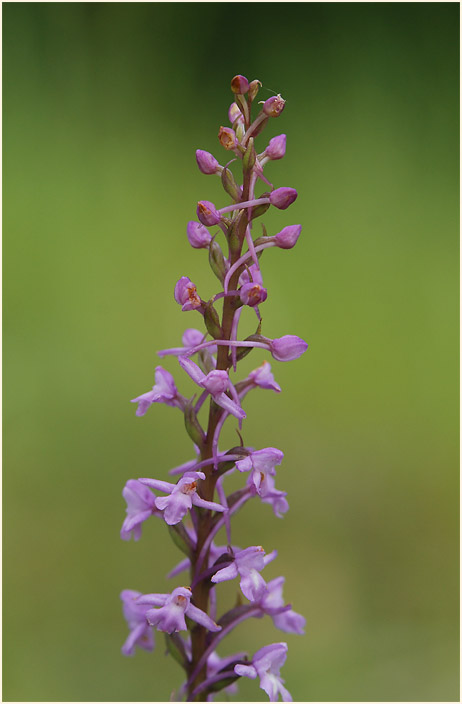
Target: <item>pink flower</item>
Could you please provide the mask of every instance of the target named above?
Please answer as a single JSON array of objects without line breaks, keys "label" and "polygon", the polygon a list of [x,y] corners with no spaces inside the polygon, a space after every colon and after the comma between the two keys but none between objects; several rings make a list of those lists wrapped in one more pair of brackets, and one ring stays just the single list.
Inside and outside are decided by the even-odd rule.
[{"label": "pink flower", "polygon": [[146,478],[140,478],[139,482],[168,494],[164,497],[156,497],[155,502],[156,508],[163,513],[163,518],[168,525],[175,525],[180,522],[193,505],[203,508],[220,512],[224,512],[226,508],[217,503],[202,499],[197,493],[197,483],[199,479],[205,479],[205,473],[198,471],[189,471],[184,473],[180,480],[175,484],[161,480]]},{"label": "pink flower", "polygon": [[122,653],[127,656],[133,656],[136,646],[148,651],[154,650],[154,637],[151,629],[146,620],[147,606],[139,604],[137,600],[141,593],[133,590],[123,590],[120,595],[123,606],[123,613],[129,627],[130,633],[122,647]]},{"label": "pink flower", "polygon": [[187,630],[185,619],[186,616],[213,632],[221,631],[221,627],[216,624],[205,612],[191,604],[191,589],[184,587],[178,587],[170,594],[147,594],[139,597],[137,603],[141,605],[153,606],[158,608],[152,608],[146,611],[146,618],[149,624],[156,627],[158,631],[163,631],[171,634],[180,631]]},{"label": "pink flower", "polygon": [[199,296],[198,296],[195,284],[187,277],[183,276],[176,283],[174,291],[174,297],[176,302],[181,305],[183,311],[187,311],[201,308],[202,302]]},{"label": "pink flower", "polygon": [[174,407],[182,408],[182,398],[178,393],[173,377],[168,371],[157,365],[155,372],[155,384],[151,391],[145,393],[131,400],[134,403],[139,403],[135,414],[142,417],[153,403],[162,403]]},{"label": "pink flower", "polygon": [[279,675],[280,667],[285,663],[288,648],[286,643],[282,642],[266,646],[257,651],[254,656],[251,665],[237,664],[234,669],[238,675],[248,677],[252,679],[260,677],[260,686],[268,695],[271,702],[278,701],[280,693],[282,701],[291,702],[292,698],[289,692],[283,685],[284,681]]},{"label": "pink flower", "polygon": [[298,195],[297,190],[289,187],[283,187],[276,189],[270,193],[269,198],[270,203],[279,209],[283,210],[288,208],[296,199]]}]

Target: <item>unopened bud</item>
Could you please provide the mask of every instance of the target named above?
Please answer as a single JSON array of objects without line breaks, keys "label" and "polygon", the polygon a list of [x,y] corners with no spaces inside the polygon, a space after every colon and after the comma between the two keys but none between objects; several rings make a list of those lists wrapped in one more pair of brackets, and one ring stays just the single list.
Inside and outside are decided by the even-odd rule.
[{"label": "unopened bud", "polygon": [[249,83],[246,77],[240,75],[236,75],[231,81],[231,90],[236,94],[246,94],[249,89]]},{"label": "unopened bud", "polygon": [[284,157],[286,149],[286,134],[281,134],[271,139],[265,151],[265,156],[272,160],[280,159]]},{"label": "unopened bud", "polygon": [[284,109],[285,105],[285,100],[279,95],[273,96],[266,100],[263,105],[263,112],[270,117],[277,117],[281,114]]},{"label": "unopened bud", "polygon": [[281,187],[271,192],[269,196],[270,203],[279,209],[283,210],[289,207],[296,199],[298,195],[297,191],[295,189],[287,187]]},{"label": "unopened bud", "polygon": [[202,224],[209,227],[218,224],[221,220],[221,216],[216,209],[213,203],[206,201],[199,201],[197,208],[197,215],[199,219]]},{"label": "unopened bud", "polygon": [[253,101],[257,94],[262,84],[259,80],[253,80],[249,85],[248,96],[251,102],[252,101]]},{"label": "unopened bud", "polygon": [[218,137],[221,145],[227,150],[233,150],[237,144],[237,140],[235,132],[230,128],[225,127],[221,126],[219,130]]},{"label": "unopened bud", "polygon": [[218,171],[220,167],[219,163],[212,154],[206,151],[202,150],[196,150],[196,160],[199,168],[201,172],[207,175],[214,174]]},{"label": "unopened bud", "polygon": [[286,335],[280,338],[277,338],[271,341],[270,346],[271,353],[274,358],[279,361],[291,361],[296,359],[302,355],[308,348],[308,344],[302,339],[294,335]]},{"label": "unopened bud", "polygon": [[210,234],[204,225],[195,221],[189,221],[187,227],[187,234],[188,240],[190,244],[193,248],[204,248],[208,247],[212,239]]},{"label": "unopened bud", "polygon": [[294,247],[300,235],[302,227],[301,225],[293,225],[291,226],[287,226],[274,236],[274,239],[278,247],[285,249],[289,249]]}]

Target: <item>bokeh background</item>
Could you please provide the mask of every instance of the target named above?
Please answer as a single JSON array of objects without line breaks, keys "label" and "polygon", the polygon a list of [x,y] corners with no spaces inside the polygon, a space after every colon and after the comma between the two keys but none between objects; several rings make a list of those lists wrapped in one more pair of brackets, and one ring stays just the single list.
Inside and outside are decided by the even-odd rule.
[{"label": "bokeh background", "polygon": [[[285,597],[308,619],[305,638],[276,632],[270,620],[243,624],[221,653],[245,647],[250,653],[268,642],[287,639],[290,654],[282,672],[295,700],[458,700],[458,53],[458,3],[250,4],[25,3],[3,5],[4,251],[4,700],[168,700],[182,676],[165,652],[161,636],[154,654],[139,651],[134,659],[121,657],[120,648],[127,634],[118,595],[123,588],[162,592],[177,586],[164,576],[180,557],[159,521],[147,523],[140,543],[122,543],[118,535],[125,508],[120,492],[128,477],[165,476],[169,468],[192,457],[179,412],[157,405],[141,420],[128,400],[152,387],[157,349],[179,344],[183,328],[200,324],[198,315],[182,313],[172,298],[173,286],[179,275],[190,275],[205,298],[218,290],[203,253],[189,248],[184,231],[199,198],[225,203],[218,180],[198,173],[193,152],[200,147],[226,158],[216,138],[219,125],[227,123],[230,78],[238,72],[263,81],[262,99],[280,91],[288,102],[283,116],[270,124],[259,144],[282,131],[288,135],[287,157],[266,169],[274,184],[296,186],[300,197],[289,210],[264,217],[270,233],[287,224],[303,223],[303,232],[295,251],[267,251],[262,264],[270,296],[264,306],[264,333],[272,337],[294,332],[310,342],[308,354],[292,364],[272,364],[283,393],[257,392],[247,398],[246,442],[257,447],[273,444],[286,452],[277,485],[288,491],[291,509],[282,521],[257,502],[243,511],[235,525],[234,543],[279,549],[279,558],[266,569],[266,578],[286,574]],[[266,700],[256,681],[245,680],[239,692],[242,700]],[[171,359],[166,363],[185,391],[192,388]],[[243,364],[244,372],[260,364],[265,355],[255,351]],[[248,315],[243,324],[250,331],[255,319]],[[236,443],[231,425],[226,438]]]}]

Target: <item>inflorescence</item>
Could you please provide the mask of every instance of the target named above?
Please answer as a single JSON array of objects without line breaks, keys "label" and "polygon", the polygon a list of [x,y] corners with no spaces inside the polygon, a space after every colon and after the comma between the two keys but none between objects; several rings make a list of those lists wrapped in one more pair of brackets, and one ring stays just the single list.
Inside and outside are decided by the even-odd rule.
[{"label": "inflorescence", "polygon": [[[286,134],[275,136],[260,154],[253,143],[269,121],[280,116],[286,104],[279,94],[257,104],[262,107],[253,121],[250,114],[262,83],[237,75],[230,81],[235,100],[228,110],[231,127],[220,127],[218,139],[231,158],[223,167],[210,152],[196,150],[196,162],[201,173],[218,176],[232,203],[219,208],[206,199],[197,204],[197,220],[190,220],[185,231],[191,247],[208,251],[208,261],[223,290],[204,301],[188,276],[182,276],[175,285],[174,298],[183,311],[197,311],[205,326],[205,332],[189,327],[184,333],[180,346],[159,351],[159,357],[176,356],[181,368],[197,386],[197,393],[190,399],[179,393],[173,376],[161,366],[156,367],[154,388],[132,400],[137,404],[136,416],[144,416],[154,402],[178,408],[184,416],[186,430],[194,445],[196,458],[170,470],[171,477],[179,476],[177,483],[153,478],[128,479],[123,491],[127,514],[121,530],[121,539],[140,539],[143,522],[154,516],[166,522],[174,543],[186,555],[169,574],[170,578],[189,571],[189,586],[177,586],[169,593],[144,594],[131,590],[122,591],[121,596],[129,633],[121,652],[133,656],[136,647],[154,650],[154,629],[164,632],[168,650],[185,671],[185,681],[176,695],[191,701],[210,701],[217,691],[235,692],[239,677],[257,678],[271,701],[293,701],[278,672],[287,657],[287,643],[277,642],[261,648],[249,658],[245,651],[221,658],[216,647],[238,625],[249,618],[271,617],[275,627],[287,633],[304,634],[305,619],[283,600],[284,576],[266,582],[261,572],[276,556],[276,551],[267,553],[262,546],[237,547],[231,543],[231,520],[243,505],[255,497],[270,505],[278,518],[289,509],[285,493],[275,487],[276,467],[282,463],[283,452],[271,446],[256,450],[243,442],[225,452],[219,449],[220,434],[227,418],[233,417],[241,430],[246,414],[243,408],[244,397],[255,388],[281,392],[267,360],[239,382],[231,378],[239,362],[254,349],[267,350],[277,362],[295,360],[307,350],[307,343],[293,334],[271,339],[262,335],[260,307],[268,298],[259,263],[264,250],[273,247],[292,249],[300,236],[302,225],[289,225],[270,237],[262,225],[263,234],[255,240],[252,235],[253,222],[273,206],[284,211],[297,199],[297,190],[287,187],[274,188],[264,174],[264,165],[285,156]],[[217,584],[237,579],[243,596],[235,606],[217,618]],[[241,340],[237,331],[244,307],[252,307],[257,317],[257,331]],[[236,470],[245,476],[245,486],[227,496],[225,486],[227,477]],[[242,186],[237,183],[229,166],[235,161],[242,166]],[[226,545],[219,546],[213,541],[222,528],[226,534]],[[226,256],[216,240],[221,231],[228,245]],[[256,198],[255,191],[260,182],[265,190]],[[199,420],[200,411],[208,399],[208,409]]]}]

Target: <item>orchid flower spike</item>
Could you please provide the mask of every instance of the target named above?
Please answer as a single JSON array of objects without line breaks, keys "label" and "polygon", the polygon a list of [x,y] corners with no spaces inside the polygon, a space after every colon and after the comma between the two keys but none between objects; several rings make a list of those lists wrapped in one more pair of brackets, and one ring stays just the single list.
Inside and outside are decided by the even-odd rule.
[{"label": "orchid flower spike", "polygon": [[[191,397],[182,394],[170,372],[157,365],[152,389],[132,399],[138,416],[144,416],[154,402],[180,409],[188,441],[194,446],[168,465],[174,468],[157,478],[128,479],[122,491],[127,507],[120,534],[122,540],[140,540],[145,521],[161,518],[168,526],[167,537],[182,556],[171,560],[170,578],[188,571],[190,586],[178,586],[169,593],[143,593],[127,589],[120,594],[129,633],[122,647],[123,655],[133,655],[137,649],[154,649],[154,628],[165,633],[166,647],[186,673],[186,681],[177,688],[172,700],[212,701],[218,692],[236,693],[241,676],[257,679],[271,701],[293,701],[279,673],[287,655],[287,643],[273,643],[258,650],[250,661],[245,651],[222,657],[218,654],[222,641],[245,620],[269,617],[276,628],[290,634],[303,634],[306,620],[283,600],[284,576],[266,582],[261,572],[277,556],[275,549],[268,553],[250,537],[244,550],[233,543],[234,517],[251,501],[256,515],[268,503],[278,519],[288,512],[287,492],[275,488],[276,472],[285,454],[272,445],[255,450],[243,429],[244,400],[249,392],[257,388],[281,393],[266,356],[285,363],[300,358],[309,347],[302,338],[291,334],[269,338],[264,330],[261,305],[269,298],[262,267],[268,259],[296,246],[303,226],[281,224],[279,231],[269,235],[264,223],[261,236],[255,233],[266,212],[284,211],[299,197],[296,188],[274,185],[265,172],[269,162],[277,162],[286,155],[286,134],[280,134],[259,144],[259,137],[273,118],[281,117],[287,102],[278,94],[257,102],[262,82],[237,73],[231,80],[232,102],[228,112],[229,126],[217,126],[219,144],[230,154],[222,166],[211,152],[198,148],[194,156],[200,173],[218,176],[226,196],[223,202],[200,199],[185,226],[188,243],[196,251],[190,258],[195,261],[203,253],[213,276],[199,279],[204,298],[199,295],[196,284],[187,276],[180,276],[173,289],[174,299],[183,312],[196,311],[197,328],[188,327],[175,345],[158,351],[159,357],[174,356],[196,387]],[[238,579],[243,598],[222,611],[221,583]],[[258,317],[258,330],[243,333],[241,323],[253,313]],[[231,424],[239,426],[231,446],[225,446],[223,427]],[[250,354],[255,361],[249,373],[240,374],[242,360]],[[154,448],[158,445],[160,429],[155,427]],[[278,482],[292,469],[286,465]],[[183,448],[176,433],[174,445]],[[158,466],[162,452],[153,457]],[[210,85],[207,95],[216,94]],[[145,467],[146,457],[138,460]],[[162,301],[158,307],[166,314]],[[210,281],[217,283],[210,291]],[[238,479],[238,486],[228,487]],[[170,236],[177,237],[175,227]]]}]

